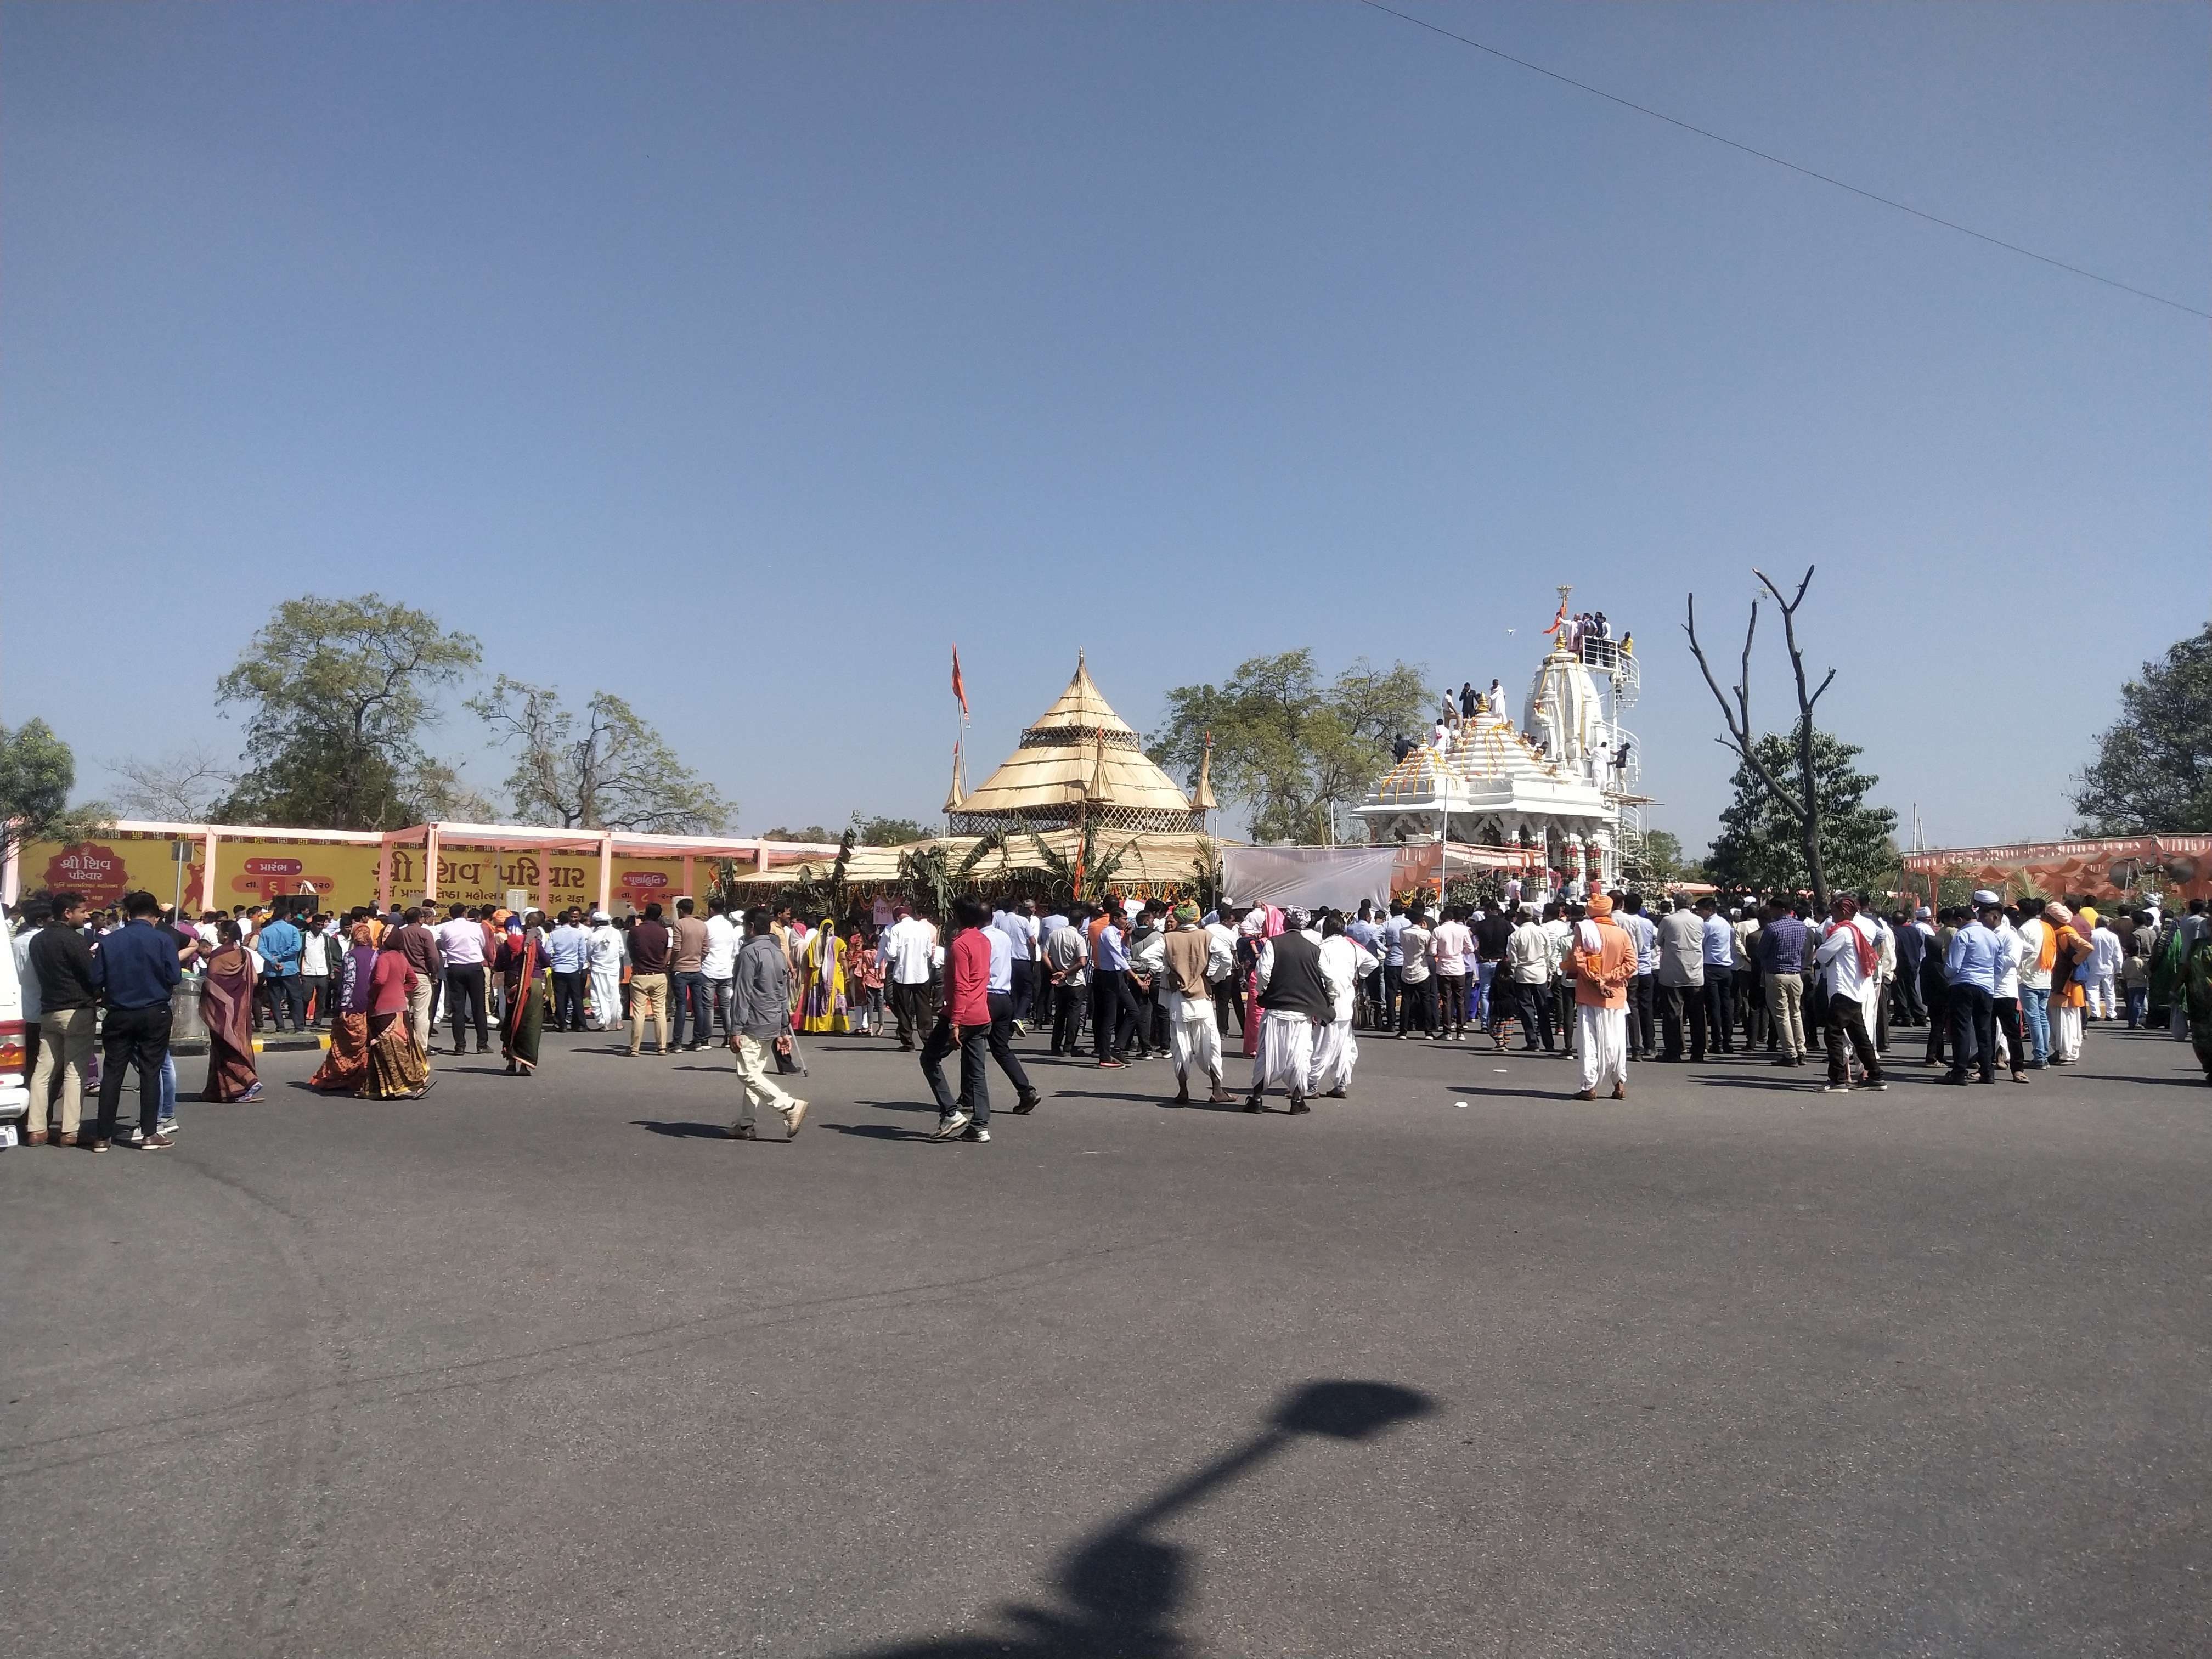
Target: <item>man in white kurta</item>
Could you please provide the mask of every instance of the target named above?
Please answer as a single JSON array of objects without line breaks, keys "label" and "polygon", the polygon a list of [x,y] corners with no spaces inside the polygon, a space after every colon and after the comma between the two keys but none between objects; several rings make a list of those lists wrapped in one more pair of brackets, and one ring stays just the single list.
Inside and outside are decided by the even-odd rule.
[{"label": "man in white kurta", "polygon": [[621,988],[621,969],[624,947],[623,937],[605,911],[594,911],[588,941],[588,992],[591,1029],[605,1031],[620,1029],[623,1023]]},{"label": "man in white kurta", "polygon": [[1316,1033],[1307,1092],[1344,1099],[1359,1054],[1352,1028],[1357,983],[1379,966],[1376,957],[1347,933],[1341,914],[1331,910],[1323,921],[1320,957],[1322,974],[1331,996],[1334,1018]]},{"label": "man in white kurta", "polygon": [[1222,1045],[1207,975],[1212,941],[1200,923],[1196,905],[1185,902],[1172,914],[1173,930],[1164,939],[1163,969],[1167,980],[1164,1004],[1168,1018],[1171,1051],[1178,1081],[1177,1103],[1187,1103],[1193,1076],[1207,1080],[1210,1103],[1228,1104],[1232,1099],[1221,1085]]}]

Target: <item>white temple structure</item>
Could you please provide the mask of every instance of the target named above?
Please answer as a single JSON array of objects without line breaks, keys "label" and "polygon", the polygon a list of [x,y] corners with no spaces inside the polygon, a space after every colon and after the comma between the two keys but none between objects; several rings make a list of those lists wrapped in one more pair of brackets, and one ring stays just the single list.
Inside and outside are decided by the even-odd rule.
[{"label": "white temple structure", "polygon": [[1440,738],[1423,742],[1385,775],[1355,810],[1374,842],[1432,842],[1539,849],[1546,872],[1533,898],[1562,889],[1572,897],[1620,878],[1622,853],[1643,831],[1638,744],[1619,718],[1638,698],[1638,673],[1635,657],[1612,639],[1575,635],[1572,623],[1563,623],[1532,684],[1518,727],[1509,714],[1480,699],[1472,720],[1453,714]]}]

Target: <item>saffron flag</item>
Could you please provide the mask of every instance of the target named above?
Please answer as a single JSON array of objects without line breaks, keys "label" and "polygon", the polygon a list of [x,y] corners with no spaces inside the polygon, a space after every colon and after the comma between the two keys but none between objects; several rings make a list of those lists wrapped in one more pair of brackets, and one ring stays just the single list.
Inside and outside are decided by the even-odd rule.
[{"label": "saffron flag", "polygon": [[952,647],[951,688],[954,695],[960,703],[964,719],[969,714],[969,705],[965,696],[963,681],[960,667],[956,641]]},{"label": "saffron flag", "polygon": [[1550,626],[1543,631],[1549,635],[1556,634],[1566,624],[1568,618],[1568,607],[1566,602],[1562,600],[1558,612]]}]

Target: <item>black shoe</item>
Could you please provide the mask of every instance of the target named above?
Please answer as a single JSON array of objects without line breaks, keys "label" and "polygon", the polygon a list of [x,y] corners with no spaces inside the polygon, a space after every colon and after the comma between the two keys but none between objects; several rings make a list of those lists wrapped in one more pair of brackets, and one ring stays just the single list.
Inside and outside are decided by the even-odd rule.
[{"label": "black shoe", "polygon": [[1243,1109],[1244,1112],[1255,1114],[1262,1112],[1264,1109],[1262,1098],[1260,1095],[1253,1095],[1246,1100]]},{"label": "black shoe", "polygon": [[1294,1115],[1309,1114],[1311,1109],[1303,1096],[1291,1097],[1290,1107],[1290,1114]]},{"label": "black shoe", "polygon": [[1032,1112],[1040,1103],[1041,1097],[1033,1091],[1018,1097],[1012,1110],[1016,1115],[1027,1115]]}]

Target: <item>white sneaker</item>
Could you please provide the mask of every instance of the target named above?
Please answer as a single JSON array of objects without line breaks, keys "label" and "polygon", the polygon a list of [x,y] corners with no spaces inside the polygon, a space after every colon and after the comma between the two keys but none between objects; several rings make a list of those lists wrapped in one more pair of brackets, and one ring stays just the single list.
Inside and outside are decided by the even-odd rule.
[{"label": "white sneaker", "polygon": [[991,1139],[988,1130],[979,1126],[969,1127],[960,1138],[963,1142],[973,1143],[988,1143]]},{"label": "white sneaker", "polygon": [[790,1108],[786,1109],[784,1115],[787,1139],[795,1139],[806,1116],[810,1104],[805,1100],[795,1100]]},{"label": "white sneaker", "polygon": [[970,1115],[964,1111],[957,1109],[951,1115],[942,1119],[937,1128],[929,1138],[933,1141],[945,1141],[958,1137],[970,1124]]}]

